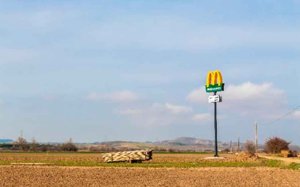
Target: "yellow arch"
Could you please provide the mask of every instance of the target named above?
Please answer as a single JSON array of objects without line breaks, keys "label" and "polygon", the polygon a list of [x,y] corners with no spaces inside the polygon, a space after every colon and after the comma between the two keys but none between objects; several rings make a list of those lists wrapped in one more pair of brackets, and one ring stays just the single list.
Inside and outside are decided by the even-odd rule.
[{"label": "yellow arch", "polygon": [[214,70],[216,71],[209,71],[207,75],[206,84],[207,87],[211,85],[217,85],[217,83],[220,87],[223,83],[223,80],[221,72],[218,70]]}]

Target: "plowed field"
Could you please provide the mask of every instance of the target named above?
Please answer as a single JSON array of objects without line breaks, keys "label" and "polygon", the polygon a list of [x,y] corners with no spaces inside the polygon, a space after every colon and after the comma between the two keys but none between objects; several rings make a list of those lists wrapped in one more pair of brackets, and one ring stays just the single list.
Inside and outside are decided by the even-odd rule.
[{"label": "plowed field", "polygon": [[275,168],[189,168],[185,169],[177,168],[128,168],[78,167],[50,166],[0,166],[0,186],[296,186],[294,187],[300,186],[300,171],[286,170]]}]

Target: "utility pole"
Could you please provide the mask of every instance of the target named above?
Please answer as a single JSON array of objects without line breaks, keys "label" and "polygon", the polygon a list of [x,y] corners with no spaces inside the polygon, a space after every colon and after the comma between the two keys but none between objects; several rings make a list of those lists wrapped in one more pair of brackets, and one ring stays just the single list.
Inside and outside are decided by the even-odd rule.
[{"label": "utility pole", "polygon": [[255,148],[256,152],[258,148],[258,124],[259,123],[255,122]]},{"label": "utility pole", "polygon": [[237,150],[238,153],[240,150],[240,138],[238,137]]},{"label": "utility pole", "polygon": [[21,130],[20,133],[20,137],[23,138],[23,130]]}]

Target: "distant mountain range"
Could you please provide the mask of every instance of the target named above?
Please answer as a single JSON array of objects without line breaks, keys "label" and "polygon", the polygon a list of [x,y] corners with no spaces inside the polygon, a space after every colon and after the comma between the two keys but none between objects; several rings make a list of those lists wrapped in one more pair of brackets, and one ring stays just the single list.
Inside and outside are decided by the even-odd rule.
[{"label": "distant mountain range", "polygon": [[[213,151],[214,149],[214,141],[189,137],[180,137],[173,140],[167,140],[152,142],[143,142],[121,141],[117,141],[101,142],[92,144],[93,148],[97,149],[97,147],[100,149],[106,149],[104,148],[111,149],[121,150],[136,149],[151,149],[165,151],[195,151],[199,152],[204,151]],[[230,149],[230,144],[228,143],[218,142],[220,150],[229,149]],[[231,149],[237,149],[237,143],[232,143],[231,147],[233,148]]]},{"label": "distant mountain range", "polygon": [[[198,152],[207,151],[214,151],[214,141],[210,140],[196,138],[190,137],[180,137],[172,140],[167,140],[151,142],[150,141],[146,142],[122,141],[94,142],[96,143],[77,143],[78,146],[84,148],[92,147],[95,150],[125,150],[148,149],[152,149],[160,151],[194,151]],[[228,143],[230,142],[218,142],[220,152],[221,151],[226,149],[234,151],[238,149],[238,143],[236,142]],[[15,141],[11,139],[0,139],[0,144],[11,143]],[[289,145],[290,149],[300,151],[300,147],[296,145]],[[245,143],[240,143],[240,149],[242,149]],[[263,150],[263,145],[259,145],[259,149]]]},{"label": "distant mountain range", "polygon": [[[182,151],[210,151],[214,150],[214,141],[210,140],[196,138],[190,137],[180,137],[173,140],[166,140],[158,142],[153,142],[153,144],[171,149]],[[220,142],[218,142],[219,148],[220,150],[229,149],[230,149],[230,143]],[[235,145],[233,142],[231,146],[234,150],[234,145],[237,149],[237,142]]]},{"label": "distant mountain range", "polygon": [[[163,151],[193,151],[197,152],[210,151],[214,151],[214,141],[210,140],[196,138],[190,137],[181,137],[171,140],[167,140],[152,142],[143,142],[121,141],[117,141],[101,142],[92,144],[93,148],[98,149],[96,148],[103,149],[123,150],[140,149],[151,149]],[[244,145],[241,141],[238,146],[238,142],[232,142],[230,146],[230,142],[218,142],[219,150],[221,151],[226,149],[231,151],[235,151],[239,149],[242,150]],[[300,151],[300,147],[291,144],[290,149]],[[263,150],[263,145],[258,145],[259,150]]]},{"label": "distant mountain range", "polygon": [[209,140],[200,139],[189,137],[180,137],[178,138],[177,138],[173,140],[167,140],[156,142],[153,143],[158,144],[167,144],[184,145],[210,145],[214,143],[213,141]]}]

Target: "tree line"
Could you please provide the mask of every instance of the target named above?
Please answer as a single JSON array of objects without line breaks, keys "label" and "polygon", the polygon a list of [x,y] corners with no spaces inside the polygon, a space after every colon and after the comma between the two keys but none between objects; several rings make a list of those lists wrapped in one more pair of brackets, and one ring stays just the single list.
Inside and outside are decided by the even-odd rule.
[{"label": "tree line", "polygon": [[[49,144],[45,143],[38,143],[34,138],[29,143],[26,139],[22,137],[18,137],[16,141],[12,143],[0,144],[0,150],[22,151],[29,152],[45,152],[50,151],[57,152],[61,151],[66,152],[77,152],[80,148],[75,144],[73,143],[72,139],[70,139],[64,143]],[[275,154],[279,153],[283,150],[290,150],[289,147],[290,142],[278,137],[272,137],[267,140],[264,145],[264,150],[258,150],[263,152]],[[128,148],[124,147],[120,148],[116,148],[112,146],[105,145],[96,145],[94,146],[81,146],[81,150],[85,151],[94,152],[107,152],[126,151],[135,150],[132,148]],[[258,152],[256,145],[251,141],[247,141],[243,146],[242,150],[251,154]],[[152,148],[153,151],[162,152],[182,152],[178,149],[158,147],[156,146]],[[222,151],[225,152],[232,152],[228,147]],[[195,152],[195,150],[188,150],[190,151],[185,150],[184,152]]]},{"label": "tree line", "polygon": [[34,139],[33,138],[31,142],[28,142],[25,138],[21,137],[17,137],[19,138],[14,142],[9,144],[0,144],[0,148],[3,150],[22,151],[24,151],[29,152],[27,151],[38,152],[57,151],[75,152],[78,151],[78,147],[72,142],[72,139],[70,139],[64,143],[58,144],[45,144],[39,143]]}]

